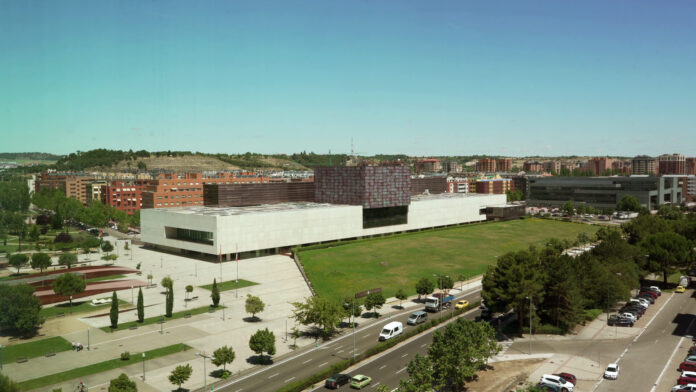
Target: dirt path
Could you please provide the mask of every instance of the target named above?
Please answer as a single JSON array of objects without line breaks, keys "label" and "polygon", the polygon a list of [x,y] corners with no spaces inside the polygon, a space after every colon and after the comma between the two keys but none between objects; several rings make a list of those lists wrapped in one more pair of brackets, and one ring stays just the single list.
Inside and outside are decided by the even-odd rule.
[{"label": "dirt path", "polygon": [[503,392],[514,391],[517,386],[524,382],[529,376],[545,359],[531,359],[525,360],[498,362],[492,364],[490,369],[478,373],[478,380],[467,384],[467,391],[472,392]]}]

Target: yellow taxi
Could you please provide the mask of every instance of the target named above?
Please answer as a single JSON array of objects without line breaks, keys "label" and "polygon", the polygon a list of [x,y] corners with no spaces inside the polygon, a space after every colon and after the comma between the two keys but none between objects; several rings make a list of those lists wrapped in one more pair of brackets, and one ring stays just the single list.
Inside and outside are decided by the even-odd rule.
[{"label": "yellow taxi", "polygon": [[683,293],[685,292],[685,288],[682,286],[678,286],[675,288],[675,292],[678,293]]},{"label": "yellow taxi", "polygon": [[463,309],[469,305],[469,301],[465,300],[459,300],[455,306],[455,309]]}]

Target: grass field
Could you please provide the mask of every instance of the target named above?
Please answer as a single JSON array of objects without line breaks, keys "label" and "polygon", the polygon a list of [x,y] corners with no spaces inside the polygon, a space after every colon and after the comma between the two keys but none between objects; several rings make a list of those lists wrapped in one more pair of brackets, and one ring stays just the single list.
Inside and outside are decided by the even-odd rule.
[{"label": "grass field", "polygon": [[[141,353],[131,353],[129,360],[122,360],[119,358],[97,363],[63,372],[21,382],[19,386],[26,391],[71,380],[114,369],[142,362],[142,357]],[[145,352],[147,361],[160,357],[191,349],[191,347],[182,343],[156,349]]]},{"label": "grass field", "polygon": [[[165,323],[175,319],[184,318],[188,313],[192,316],[200,314],[207,313],[212,310],[216,311],[220,310],[224,307],[220,305],[216,308],[212,308],[211,306],[206,306],[184,310],[172,313],[172,317],[165,317]],[[134,321],[124,323],[120,323],[116,329],[113,329],[109,326],[99,328],[104,331],[109,332],[128,329],[134,326],[139,327],[156,323],[164,316],[160,314],[160,315],[143,319],[145,320],[141,323]],[[148,309],[145,309],[145,315],[147,315]]]},{"label": "grass field", "polygon": [[[250,286],[257,285],[258,283],[241,279],[239,279],[239,283],[238,286],[235,280],[227,281],[217,284],[219,292],[227,291]],[[198,287],[208,290],[212,290],[212,284],[203,285]]]},{"label": "grass field", "polygon": [[86,283],[96,282],[110,280],[120,279],[125,277],[127,276],[120,274],[116,274],[118,275],[111,275],[99,277],[91,278],[86,279]]},{"label": "grass field", "polygon": [[35,341],[7,346],[2,346],[2,363],[5,364],[14,362],[21,358],[27,358],[29,359],[43,356],[48,353],[55,352],[55,353],[65,351],[72,349],[71,343],[62,337],[52,337]]},{"label": "grass field", "polygon": [[456,280],[460,274],[469,277],[484,273],[488,265],[493,264],[497,257],[511,251],[526,249],[530,245],[543,246],[550,238],[575,239],[580,232],[592,234],[598,230],[598,226],[530,218],[521,220],[469,225],[440,230],[433,230],[362,241],[330,248],[300,251],[299,255],[304,268],[318,295],[328,298],[340,300],[360,291],[381,287],[386,298],[392,296],[401,287],[410,295],[415,294],[415,283],[424,276],[435,280],[433,274],[449,275]]},{"label": "grass field", "polygon": [[[73,301],[73,305],[71,308],[68,303],[63,303],[50,307],[43,307],[40,311],[40,315],[45,318],[49,318],[54,317],[61,313],[65,315],[75,314],[89,312],[107,308],[111,308],[111,303],[94,306],[88,301],[81,302]],[[123,300],[119,300],[119,306],[122,308],[130,303]]]}]

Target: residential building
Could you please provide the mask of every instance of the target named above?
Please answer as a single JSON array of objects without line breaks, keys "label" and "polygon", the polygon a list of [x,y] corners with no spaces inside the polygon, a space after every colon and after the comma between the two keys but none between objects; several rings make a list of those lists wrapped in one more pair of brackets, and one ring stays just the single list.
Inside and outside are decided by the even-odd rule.
[{"label": "residential building", "polygon": [[142,198],[142,208],[164,208],[190,206],[204,206],[203,185],[208,184],[249,184],[268,183],[269,179],[253,173],[234,173],[224,172],[208,176],[205,176],[201,173],[171,174],[161,174],[151,181],[144,191],[141,192]]},{"label": "residential building", "polygon": [[482,158],[484,159],[479,159],[476,164],[476,171],[480,172],[491,173],[496,172],[497,168],[497,162],[495,159],[491,158]]},{"label": "residential building", "polygon": [[449,177],[447,180],[447,193],[469,193],[469,180],[466,178],[461,178]]},{"label": "residential building", "polygon": [[505,194],[509,191],[513,189],[513,183],[512,179],[506,178],[496,178],[494,179],[480,179],[476,181],[476,193],[481,194]]},{"label": "residential building", "polygon": [[500,158],[496,159],[496,170],[494,171],[501,172],[511,172],[512,170],[512,158]]},{"label": "residential building", "polygon": [[631,169],[633,175],[655,175],[658,173],[658,169],[657,160],[652,157],[644,155],[640,155],[632,158],[632,165]]},{"label": "residential building", "polygon": [[550,173],[560,173],[562,165],[561,166],[561,161],[554,161],[556,160],[552,161],[544,162],[543,167],[544,167],[544,171]]},{"label": "residential building", "polygon": [[593,175],[598,176],[604,175],[608,172],[611,172],[613,160],[607,157],[593,157],[588,162],[588,169]]},{"label": "residential building", "polygon": [[631,177],[559,177],[529,178],[529,185],[530,193],[528,199],[528,205],[551,206],[559,206],[568,201],[590,205],[599,208],[616,208],[617,203],[625,196],[632,196],[637,198],[645,208],[654,209],[663,204],[680,204],[683,199],[682,188],[677,177],[629,176]]},{"label": "residential building", "polygon": [[130,215],[142,208],[142,194],[150,184],[150,180],[135,180],[131,181],[112,181],[108,184],[102,186],[100,195],[102,203],[107,204]]},{"label": "residential building", "polygon": [[459,163],[455,161],[447,161],[443,163],[443,171],[446,173],[458,173],[462,172],[462,165]]},{"label": "residential building", "polygon": [[439,159],[430,158],[428,159],[422,159],[416,163],[415,168],[416,173],[434,173],[442,171],[442,165]]},{"label": "residential building", "polygon": [[684,155],[675,153],[676,154],[663,154],[658,157],[658,175],[676,174],[680,174],[682,175],[686,174],[686,161]]},{"label": "residential building", "polygon": [[59,189],[63,191],[67,197],[71,197],[77,199],[84,204],[87,204],[87,185],[94,180],[93,176],[82,172],[43,172],[38,174],[35,183],[35,191],[38,192],[42,189]]},{"label": "residential building", "polygon": [[101,181],[96,181],[90,182],[87,186],[86,194],[87,198],[87,205],[91,204],[92,200],[97,200],[102,201],[101,192],[103,186],[107,185],[107,181],[99,180]]},{"label": "residential building", "polygon": [[616,174],[620,174],[627,175],[631,174],[631,167],[632,161],[630,160],[614,160],[612,163],[612,172]]},{"label": "residential building", "polygon": [[566,170],[570,171],[568,172],[572,172],[575,170],[580,168],[580,163],[576,161],[565,161],[561,163],[561,169]]},{"label": "residential building", "polygon": [[688,175],[696,175],[696,158],[687,158],[685,159],[686,173]]},{"label": "residential building", "polygon": [[541,172],[544,170],[543,165],[537,161],[528,161],[523,163],[523,171],[526,172],[536,173]]}]

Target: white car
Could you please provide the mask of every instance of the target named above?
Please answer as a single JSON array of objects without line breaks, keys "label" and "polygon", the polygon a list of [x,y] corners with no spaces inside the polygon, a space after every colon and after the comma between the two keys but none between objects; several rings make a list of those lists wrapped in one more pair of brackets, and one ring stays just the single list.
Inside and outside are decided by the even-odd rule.
[{"label": "white car", "polygon": [[565,391],[572,392],[574,388],[573,384],[558,376],[550,374],[543,374],[540,380],[540,383],[553,386],[557,388],[561,391]]},{"label": "white car", "polygon": [[614,380],[618,378],[619,372],[619,368],[618,364],[614,363],[608,365],[604,373],[604,378],[608,379],[612,379]]},{"label": "white car", "polygon": [[634,323],[638,320],[637,319],[635,315],[631,313],[627,312],[623,313],[621,313],[620,316],[621,317],[629,319]]},{"label": "white car", "polygon": [[672,391],[696,391],[696,384],[688,384],[684,385],[675,385],[672,389]]},{"label": "white car", "polygon": [[637,304],[637,305],[641,306],[646,309],[650,306],[649,305],[646,300],[634,299],[636,298],[629,300],[629,303]]},{"label": "white car", "polygon": [[660,288],[656,286],[650,286],[649,288],[653,290],[658,293],[658,297],[659,296],[662,294]]},{"label": "white car", "polygon": [[692,371],[683,371],[680,377],[687,377],[696,378],[696,372]]}]

